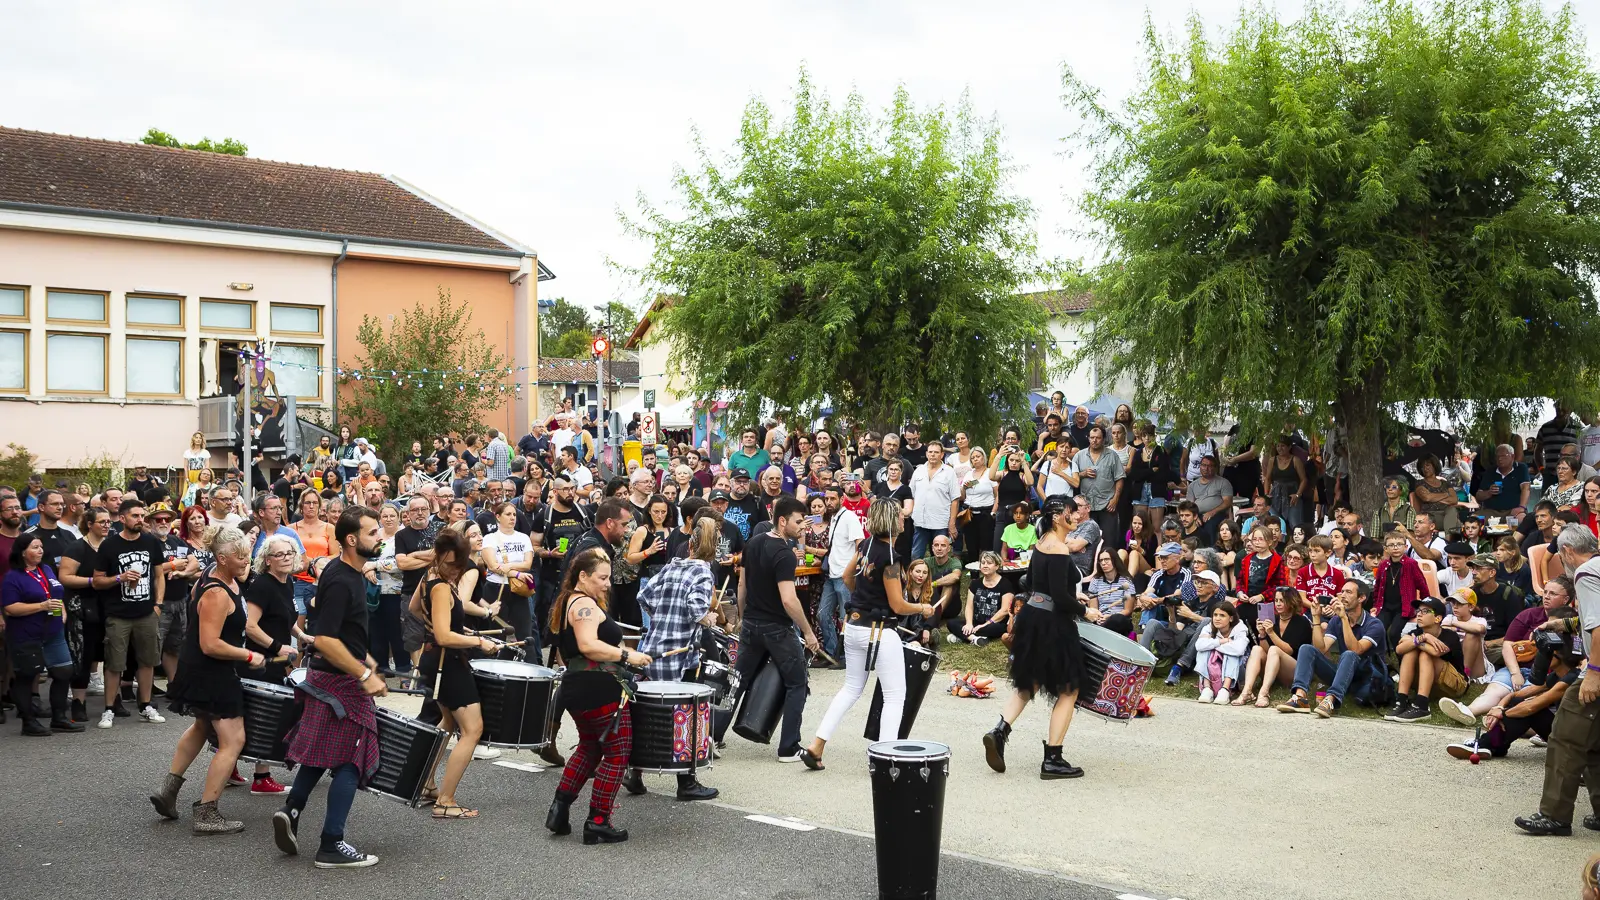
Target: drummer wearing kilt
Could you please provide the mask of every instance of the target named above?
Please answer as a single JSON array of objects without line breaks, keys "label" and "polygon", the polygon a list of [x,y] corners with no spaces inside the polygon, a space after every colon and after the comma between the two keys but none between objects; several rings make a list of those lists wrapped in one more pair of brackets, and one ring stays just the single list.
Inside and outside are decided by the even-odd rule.
[{"label": "drummer wearing kilt", "polygon": [[[695,680],[702,664],[699,651],[703,626],[714,624],[717,615],[712,604],[714,585],[712,569],[721,536],[721,524],[714,515],[703,515],[694,522],[689,542],[689,557],[672,559],[653,575],[639,594],[639,605],[651,624],[640,643],[640,650],[654,658],[645,671],[652,681],[682,682]],[[686,801],[710,800],[718,796],[718,790],[700,784],[693,773],[679,773],[676,799]],[[629,768],[623,783],[630,794],[643,795],[646,789],[638,769]],[[669,657],[663,654],[682,649]]]},{"label": "drummer wearing kilt", "polygon": [[883,710],[879,725],[878,741],[898,740],[906,693],[903,645],[897,628],[900,616],[932,617],[935,608],[931,604],[906,602],[902,592],[901,567],[894,559],[893,547],[903,522],[899,502],[881,497],[873,501],[867,515],[867,538],[859,542],[842,578],[850,592],[844,632],[846,682],[830,703],[811,746],[800,750],[800,759],[811,770],[821,770],[824,747],[842,719],[863,693],[869,669],[875,670],[883,691]]},{"label": "drummer wearing kilt", "polygon": [[355,868],[376,865],[379,857],[361,852],[344,839],[346,820],[356,792],[379,768],[379,747],[375,698],[388,692],[368,652],[368,622],[363,564],[379,555],[379,522],[377,514],[367,507],[349,507],[341,514],[334,531],[340,555],[326,566],[318,580],[314,604],[318,612],[314,632],[316,654],[311,660],[302,692],[303,713],[289,735],[288,757],[300,765],[284,806],[273,815],[275,845],[284,853],[298,854],[298,821],[311,793],[325,772],[333,772],[319,847],[313,864],[318,868]]},{"label": "drummer wearing kilt", "polygon": [[173,820],[180,818],[176,804],[187,770],[210,737],[216,737],[218,748],[209,765],[201,798],[192,806],[192,829],[195,834],[229,834],[244,830],[243,821],[225,820],[217,810],[218,801],[244,745],[243,694],[235,664],[242,662],[252,669],[262,669],[267,658],[244,647],[247,615],[239,584],[250,568],[250,544],[236,527],[219,527],[208,548],[215,556],[215,568],[201,579],[189,597],[181,601],[190,604],[188,620],[191,624],[180,650],[176,672],[168,693],[175,709],[196,719],[179,740],[162,787],[149,798],[161,816]]},{"label": "drummer wearing kilt", "polygon": [[1079,778],[1084,771],[1063,760],[1061,745],[1072,719],[1079,691],[1088,689],[1083,648],[1076,623],[1085,610],[1076,592],[1081,576],[1064,542],[1072,529],[1072,503],[1064,495],[1054,495],[1046,500],[1040,522],[1041,535],[1029,564],[1029,597],[1014,619],[1011,674],[1015,691],[1006,703],[998,725],[983,737],[988,765],[998,772],[1005,772],[1004,750],[1014,722],[1039,691],[1054,698],[1040,773],[1041,779]]},{"label": "drummer wearing kilt", "polygon": [[571,834],[569,811],[586,781],[593,777],[589,814],[583,825],[584,844],[626,842],[629,832],[612,826],[610,817],[631,750],[631,712],[622,702],[628,679],[622,665],[641,667],[653,662],[650,656],[624,647],[622,630],[606,613],[606,602],[611,583],[611,560],[604,550],[596,548],[579,552],[570,560],[560,591],[551,609],[550,625],[560,654],[567,666],[560,690],[560,705],[572,715],[580,740],[568,759],[544,825],[557,836]]},{"label": "drummer wearing kilt", "polygon": [[493,655],[497,648],[491,639],[466,634],[466,611],[456,585],[470,566],[471,548],[466,538],[453,528],[446,528],[435,541],[433,570],[425,586],[432,637],[424,649],[420,667],[425,682],[431,678],[437,685],[435,696],[441,715],[440,728],[460,735],[446,762],[443,778],[435,790],[433,772],[429,773],[427,789],[434,797],[432,816],[436,819],[477,818],[479,812],[456,803],[455,791],[472,758],[484,730],[479,695],[470,664],[472,651]]}]

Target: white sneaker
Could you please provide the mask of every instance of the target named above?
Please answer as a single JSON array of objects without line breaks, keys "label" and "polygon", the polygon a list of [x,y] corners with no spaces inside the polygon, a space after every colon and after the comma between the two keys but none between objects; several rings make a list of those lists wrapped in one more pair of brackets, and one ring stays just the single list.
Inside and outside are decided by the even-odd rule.
[{"label": "white sneaker", "polygon": [[1213,701],[1212,701],[1214,705],[1228,705],[1231,699],[1230,692],[1226,689],[1224,689],[1218,693]]},{"label": "white sneaker", "polygon": [[104,729],[108,729],[113,726],[115,715],[111,709],[106,709],[102,714],[98,722],[97,727]]},{"label": "white sneaker", "polygon": [[951,633],[947,633],[947,643],[952,644],[957,644],[962,642],[955,634]]},{"label": "white sneaker", "polygon": [[501,750],[497,748],[489,747],[479,743],[474,749],[472,755],[474,760],[490,760],[495,759],[501,756]]},{"label": "white sneaker", "polygon": [[1476,725],[1477,720],[1468,707],[1454,699],[1446,697],[1439,700],[1440,709],[1447,717],[1463,725],[1470,726]]},{"label": "white sneaker", "polygon": [[1529,738],[1529,743],[1533,746],[1539,748],[1543,748],[1547,747],[1548,743],[1546,739],[1535,735]]},{"label": "white sneaker", "polygon": [[1210,703],[1214,700],[1214,695],[1211,688],[1208,686],[1204,686],[1201,691],[1198,698],[1198,702],[1203,703]]},{"label": "white sneaker", "polygon": [[146,723],[158,724],[165,723],[165,719],[152,704],[147,704],[140,710],[140,716]]}]

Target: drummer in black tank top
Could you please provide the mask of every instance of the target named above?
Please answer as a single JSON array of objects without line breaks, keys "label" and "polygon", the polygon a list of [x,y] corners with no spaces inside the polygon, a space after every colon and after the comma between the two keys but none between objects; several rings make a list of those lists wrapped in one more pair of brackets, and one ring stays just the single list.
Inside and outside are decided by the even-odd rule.
[{"label": "drummer in black tank top", "polygon": [[[269,660],[259,673],[240,673],[244,676],[277,685],[285,684],[290,666],[297,660],[298,652],[288,645],[293,634],[296,615],[293,599],[293,584],[289,575],[298,567],[300,555],[294,543],[286,537],[272,536],[265,541],[256,563],[258,569],[245,590],[245,608],[248,620],[245,628],[246,648],[262,654]],[[251,787],[252,795],[272,795],[286,793],[288,789],[271,777],[269,765],[257,763]]]},{"label": "drummer in black tank top", "polygon": [[173,598],[167,602],[189,602],[190,622],[169,694],[170,700],[196,719],[180,738],[161,790],[149,799],[164,818],[178,819],[177,800],[187,769],[213,735],[219,746],[209,765],[200,801],[194,808],[193,831],[198,834],[234,833],[243,829],[243,822],[223,820],[216,805],[244,745],[243,695],[235,665],[241,662],[258,671],[266,662],[262,654],[243,648],[247,617],[238,581],[250,570],[250,545],[236,528],[224,527],[215,535],[210,549],[216,556],[216,568],[202,579],[193,598]]},{"label": "drummer in black tank top", "polygon": [[599,548],[577,552],[569,563],[560,592],[552,606],[550,622],[561,657],[567,664],[560,691],[560,704],[573,718],[580,740],[567,762],[546,819],[546,828],[558,835],[570,834],[569,810],[585,783],[593,776],[589,814],[584,822],[583,841],[587,844],[627,841],[628,831],[612,826],[610,818],[632,747],[632,722],[629,708],[621,703],[623,681],[629,677],[622,664],[640,668],[651,663],[651,656],[622,647],[622,630],[607,614],[606,600],[611,584],[611,558]]},{"label": "drummer in black tank top", "polygon": [[[428,603],[432,638],[424,651],[422,665],[425,682],[431,675],[436,686],[436,698],[441,714],[441,728],[459,734],[458,742],[447,759],[443,776],[438,783],[432,814],[435,819],[477,818],[479,812],[457,804],[455,793],[484,729],[477,689],[469,663],[475,652],[492,653],[498,648],[494,641],[466,633],[466,613],[456,584],[471,566],[471,548],[464,537],[448,528],[436,538],[434,566],[424,586]],[[433,772],[429,773],[428,790],[434,791]]]}]

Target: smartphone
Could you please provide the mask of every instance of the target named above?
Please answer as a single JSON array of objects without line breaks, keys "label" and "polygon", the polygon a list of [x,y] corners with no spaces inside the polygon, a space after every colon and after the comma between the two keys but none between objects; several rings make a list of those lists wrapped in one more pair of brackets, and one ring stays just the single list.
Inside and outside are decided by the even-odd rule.
[{"label": "smartphone", "polygon": [[822,516],[818,515],[810,515],[805,518],[807,522],[812,525],[817,525],[822,523]]}]

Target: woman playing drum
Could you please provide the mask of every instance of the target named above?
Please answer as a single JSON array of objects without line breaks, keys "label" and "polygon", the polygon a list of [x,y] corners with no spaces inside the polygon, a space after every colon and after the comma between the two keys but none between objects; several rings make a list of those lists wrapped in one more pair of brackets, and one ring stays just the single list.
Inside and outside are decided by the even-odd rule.
[{"label": "woman playing drum", "polygon": [[998,725],[983,737],[988,764],[997,772],[1005,772],[1004,750],[1013,723],[1038,691],[1055,697],[1040,775],[1042,779],[1079,778],[1084,771],[1063,760],[1061,746],[1073,716],[1078,693],[1089,688],[1077,621],[1085,610],[1076,592],[1080,577],[1064,542],[1071,529],[1072,502],[1063,495],[1053,495],[1047,499],[1039,522],[1043,533],[1035,547],[1029,566],[1031,596],[1016,615],[1013,632],[1011,674],[1015,693],[1008,699]]},{"label": "woman playing drum", "polygon": [[556,835],[570,834],[569,810],[586,781],[594,776],[589,814],[584,823],[583,840],[585,844],[626,842],[629,832],[612,826],[610,817],[631,749],[632,726],[629,708],[620,704],[627,677],[621,665],[649,666],[652,657],[623,647],[622,629],[605,613],[612,568],[606,552],[598,548],[581,552],[571,561],[550,615],[550,626],[567,669],[561,688],[561,705],[571,714],[579,734],[579,743],[568,760],[544,825]]},{"label": "woman playing drum", "polygon": [[828,708],[811,746],[800,751],[801,761],[811,770],[821,770],[824,747],[843,717],[863,693],[869,668],[875,670],[883,689],[884,704],[880,722],[878,741],[897,740],[906,696],[905,667],[901,638],[897,628],[901,616],[933,616],[933,606],[927,603],[907,603],[902,596],[901,566],[894,560],[894,546],[903,521],[899,501],[879,497],[868,510],[867,538],[859,543],[843,577],[852,597],[847,605],[844,638],[847,673],[845,683]]}]

